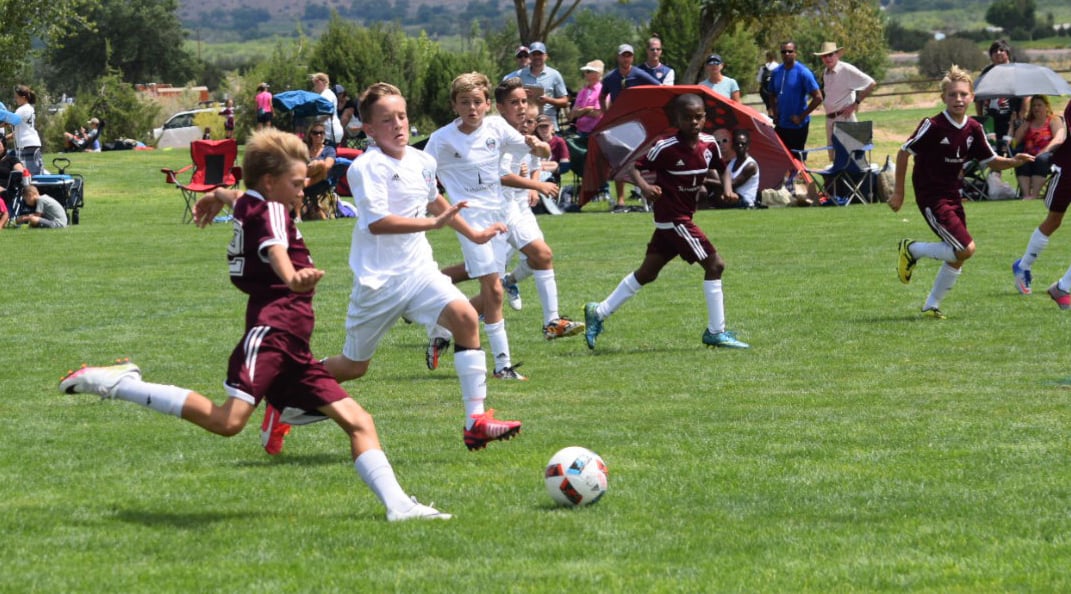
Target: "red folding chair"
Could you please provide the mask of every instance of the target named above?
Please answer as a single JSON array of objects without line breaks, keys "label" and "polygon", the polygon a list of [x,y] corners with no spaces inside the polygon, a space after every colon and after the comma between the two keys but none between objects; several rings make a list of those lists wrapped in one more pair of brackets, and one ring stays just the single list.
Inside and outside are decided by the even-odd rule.
[{"label": "red folding chair", "polygon": [[[192,208],[198,198],[203,194],[220,187],[236,188],[242,177],[241,167],[235,165],[237,157],[237,143],[233,138],[222,140],[195,140],[190,145],[191,159],[193,163],[177,171],[167,168],[160,169],[166,175],[166,183],[175,184],[179,189],[186,205],[181,222],[186,223],[193,220]],[[178,176],[192,169],[188,183],[180,183]]]}]

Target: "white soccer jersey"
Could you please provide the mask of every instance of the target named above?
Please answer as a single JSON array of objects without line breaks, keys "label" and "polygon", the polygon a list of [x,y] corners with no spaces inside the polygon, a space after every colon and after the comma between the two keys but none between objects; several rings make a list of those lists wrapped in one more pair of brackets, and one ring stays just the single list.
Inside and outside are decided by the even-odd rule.
[{"label": "white soccer jersey", "polygon": [[436,164],[432,157],[418,149],[408,148],[400,161],[386,155],[376,147],[372,147],[354,161],[346,174],[358,213],[358,221],[354,228],[350,256],[350,265],[358,284],[371,287],[379,286],[390,276],[428,270],[437,270],[430,245],[424,233],[374,234],[369,231],[369,225],[391,214],[414,218],[426,216],[428,203],[434,201],[438,194],[435,180]]},{"label": "white soccer jersey", "polygon": [[507,153],[517,156],[530,152],[524,137],[501,117],[492,115],[485,118],[481,126],[469,135],[461,132],[458,127],[460,119],[432,133],[424,150],[437,161],[439,179],[453,204],[466,199],[470,209],[485,210],[501,210],[505,204],[500,179],[502,172],[500,168],[503,155]]}]

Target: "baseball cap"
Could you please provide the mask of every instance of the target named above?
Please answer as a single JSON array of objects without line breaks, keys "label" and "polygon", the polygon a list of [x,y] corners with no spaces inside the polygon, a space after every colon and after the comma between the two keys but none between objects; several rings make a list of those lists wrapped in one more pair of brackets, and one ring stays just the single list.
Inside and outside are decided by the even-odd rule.
[{"label": "baseball cap", "polygon": [[617,49],[617,54],[620,55],[627,53],[635,54],[633,47],[629,44],[621,44]]},{"label": "baseball cap", "polygon": [[342,85],[338,84],[336,84],[333,88],[333,91],[337,96],[346,92],[346,90]]},{"label": "baseball cap", "polygon": [[705,64],[712,65],[720,65],[724,63],[720,55],[716,54],[711,54],[706,60]]},{"label": "baseball cap", "polygon": [[547,48],[544,43],[538,41],[530,44],[529,49],[529,53],[541,53],[545,54],[549,52],[547,52]]},{"label": "baseball cap", "polygon": [[536,126],[547,125],[552,125],[551,117],[545,114],[542,114],[537,117],[536,122]]},{"label": "baseball cap", "polygon": [[531,52],[527,46],[522,45],[517,48],[515,53],[515,57],[520,57],[523,55],[527,55]]}]

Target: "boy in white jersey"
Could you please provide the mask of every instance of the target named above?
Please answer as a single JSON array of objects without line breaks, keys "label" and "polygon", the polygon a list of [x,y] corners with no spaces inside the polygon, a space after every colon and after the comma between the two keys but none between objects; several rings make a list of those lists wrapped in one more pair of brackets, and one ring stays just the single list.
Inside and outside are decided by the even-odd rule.
[{"label": "boy in white jersey", "polygon": [[[493,409],[484,410],[486,394],[486,356],[480,347],[477,313],[463,294],[438,269],[424,231],[449,226],[475,244],[482,245],[506,230],[505,225],[496,222],[477,232],[456,214],[468,205],[462,201],[452,206],[435,190],[436,163],[427,154],[408,146],[409,128],[405,101],[397,87],[379,82],[362,93],[357,106],[366,132],[375,142],[373,147],[356,159],[346,174],[359,215],[351,244],[350,265],[355,277],[347,317],[347,335],[342,354],[324,359],[325,368],[339,381],[360,378],[366,373],[380,340],[401,316],[426,325],[438,323],[453,332],[456,338],[454,362],[460,381],[466,417],[463,438],[469,450],[483,449],[489,441],[513,438],[521,429],[521,422],[495,420]],[[281,449],[284,434],[264,444],[271,454]],[[265,425],[278,436],[278,419],[270,419],[266,412]],[[432,212],[434,218],[424,217],[425,210]]]},{"label": "boy in white jersey", "polygon": [[[481,230],[497,223],[507,223],[514,206],[502,196],[501,160],[504,152],[522,156],[530,151],[542,156],[550,156],[549,146],[534,137],[522,135],[499,116],[489,116],[491,87],[489,79],[481,73],[466,73],[455,78],[451,86],[451,106],[459,116],[455,121],[432,133],[424,150],[437,161],[439,178],[453,204],[464,200],[469,205],[460,215],[473,229]],[[494,377],[501,379],[524,379],[513,367],[502,311],[503,290],[500,278],[506,264],[501,260],[505,252],[493,244],[505,239],[497,238],[490,243],[478,244],[459,234],[467,275],[480,281],[480,292],[472,302],[482,314],[495,363]]]},{"label": "boy in white jersey", "polygon": [[[584,331],[584,325],[559,315],[557,287],[553,264],[553,254],[546,242],[531,207],[540,194],[556,195],[559,187],[552,182],[539,180],[543,159],[531,153],[518,156],[513,153],[505,153],[502,158],[501,167],[504,196],[512,206],[507,222],[506,242],[498,246],[504,250],[501,259],[504,264],[509,262],[515,252],[520,252],[522,257],[510,280],[514,283],[533,275],[543,308],[543,333],[546,340],[576,335]],[[512,77],[501,81],[495,90],[496,109],[509,124],[526,136],[534,133],[535,119],[539,112],[538,105],[528,103],[527,94],[520,78]],[[428,364],[430,368],[437,359],[433,350],[445,348],[448,343],[443,335],[433,332],[430,337]],[[443,271],[457,282],[466,279],[462,265],[455,265]]]}]

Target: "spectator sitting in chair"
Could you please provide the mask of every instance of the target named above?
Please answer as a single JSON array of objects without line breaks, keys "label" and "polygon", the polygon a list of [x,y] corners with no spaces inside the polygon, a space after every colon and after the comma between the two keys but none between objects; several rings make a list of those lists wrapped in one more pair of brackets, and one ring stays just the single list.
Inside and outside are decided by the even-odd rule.
[{"label": "spectator sitting in chair", "polygon": [[19,172],[21,177],[22,171],[26,169],[15,153],[8,153],[6,139],[0,134],[0,165],[0,193],[6,192],[8,183],[13,172]]},{"label": "spectator sitting in chair", "polygon": [[27,206],[35,210],[31,213],[19,216],[16,220],[16,224],[26,224],[34,228],[62,228],[67,226],[67,216],[64,207],[52,197],[40,194],[37,186],[29,185],[24,190],[23,196]]},{"label": "spectator sitting in chair", "polygon": [[90,127],[88,131],[84,126],[74,133],[66,132],[64,134],[68,151],[74,151],[97,152],[101,151],[100,134],[102,125],[100,119],[93,117],[87,123]]},{"label": "spectator sitting in chair", "polygon": [[1031,200],[1037,198],[1051,169],[1052,153],[1066,141],[1066,126],[1060,115],[1054,114],[1047,96],[1037,95],[1031,98],[1029,115],[1015,131],[1012,143],[1018,152],[1024,152],[1035,156],[1035,161],[1019,166],[1016,170],[1017,180],[1024,200]]},{"label": "spectator sitting in chair", "polygon": [[544,171],[551,172],[551,180],[560,185],[560,178],[562,174],[567,173],[570,169],[570,157],[568,147],[564,139],[554,133],[551,118],[545,114],[541,114],[535,120],[535,135],[541,140],[549,144],[551,151],[551,156],[543,162]]},{"label": "spectator sitting in chair", "polygon": [[325,121],[316,121],[309,127],[305,136],[305,142],[308,147],[310,160],[308,164],[307,181],[307,186],[313,185],[321,181],[326,180],[335,162],[337,155],[336,149],[325,143],[326,129]]}]

